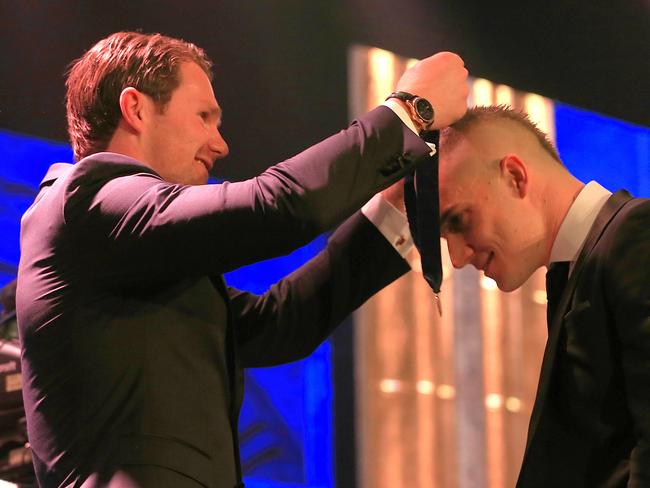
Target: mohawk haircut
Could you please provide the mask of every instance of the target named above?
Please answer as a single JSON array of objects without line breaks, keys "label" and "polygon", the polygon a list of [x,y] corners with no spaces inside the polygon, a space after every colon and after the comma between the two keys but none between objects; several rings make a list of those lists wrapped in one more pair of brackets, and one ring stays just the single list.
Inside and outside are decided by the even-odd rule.
[{"label": "mohawk haircut", "polygon": [[556,147],[550,140],[547,134],[543,131],[532,121],[527,113],[523,111],[513,109],[506,105],[499,105],[495,106],[477,106],[469,109],[463,117],[450,126],[443,129],[441,133],[441,146],[454,147],[462,135],[466,134],[474,127],[484,123],[488,124],[492,122],[503,121],[510,121],[515,123],[534,136],[544,150],[555,160],[560,164],[563,165]]}]

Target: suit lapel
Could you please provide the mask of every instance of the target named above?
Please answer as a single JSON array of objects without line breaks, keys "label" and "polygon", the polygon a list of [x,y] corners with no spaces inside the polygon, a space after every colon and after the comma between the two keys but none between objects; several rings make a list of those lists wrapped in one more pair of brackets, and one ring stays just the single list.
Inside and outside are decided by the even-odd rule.
[{"label": "suit lapel", "polygon": [[236,326],[235,325],[227,285],[222,275],[209,276],[214,286],[222,295],[227,309],[226,339],[225,337],[226,353],[226,359],[228,371],[230,394],[230,400],[229,413],[233,443],[237,481],[236,487],[243,487],[242,478],[241,456],[239,444],[238,421],[239,414],[243,399],[244,391],[244,375],[243,371],[239,366],[237,355]]},{"label": "suit lapel", "polygon": [[225,305],[227,309],[226,339],[225,339],[231,401],[230,411],[231,421],[236,423],[243,398],[243,371],[238,367],[236,336],[236,329],[233,318],[227,285],[222,275],[214,275],[209,277],[216,290],[223,296]]},{"label": "suit lapel", "polygon": [[543,411],[554,366],[558,343],[564,318],[585,263],[610,222],[626,203],[633,198],[628,192],[621,190],[611,196],[599,213],[586,239],[559,303],[551,324],[549,324],[549,335],[544,353],[537,394],[529,425],[528,436],[524,459],[528,452],[539,423],[540,417]]}]

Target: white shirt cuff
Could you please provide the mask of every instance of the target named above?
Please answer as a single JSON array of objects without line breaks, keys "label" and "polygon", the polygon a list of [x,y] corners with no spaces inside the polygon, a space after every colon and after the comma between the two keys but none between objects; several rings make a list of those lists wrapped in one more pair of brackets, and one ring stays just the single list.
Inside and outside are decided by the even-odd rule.
[{"label": "white shirt cuff", "polygon": [[364,205],[361,210],[366,217],[379,231],[402,257],[408,261],[409,253],[413,249],[414,245],[409,229],[407,217],[387,201],[380,194],[376,194],[373,198]]},{"label": "white shirt cuff", "polygon": [[[419,133],[416,127],[407,111],[402,104],[391,98],[388,99],[381,104],[391,109],[401,120],[409,129],[419,136]],[[435,144],[426,142],[431,149],[429,156],[435,155],[437,149]]]}]

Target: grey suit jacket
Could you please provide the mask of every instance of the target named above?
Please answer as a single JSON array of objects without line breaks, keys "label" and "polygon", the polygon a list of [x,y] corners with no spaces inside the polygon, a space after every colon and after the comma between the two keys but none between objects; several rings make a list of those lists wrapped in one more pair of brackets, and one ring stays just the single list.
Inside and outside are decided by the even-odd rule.
[{"label": "grey suit jacket", "polygon": [[382,106],[325,141],[245,182],[198,186],[167,184],[151,169],[129,158],[109,153],[95,154],[68,168],[55,166],[22,221],[17,310],[23,353],[24,396],[29,435],[39,482],[46,487],[71,486],[232,487],[241,482],[236,423],[242,399],[242,367],[279,364],[305,357],[327,337],[337,324],[372,294],[408,270],[408,266],[365,218],[355,214],[332,236],[324,252],[259,297],[226,287],[220,274],[253,262],[287,253],[351,216],[376,192],[391,184],[428,157],[429,147],[400,122],[393,112]]},{"label": "grey suit jacket", "polygon": [[521,488],[606,487],[650,487],[650,199],[633,199],[625,192],[618,192],[610,198],[591,229],[564,293],[549,332],[535,405],[532,414],[526,450],[517,486]]}]

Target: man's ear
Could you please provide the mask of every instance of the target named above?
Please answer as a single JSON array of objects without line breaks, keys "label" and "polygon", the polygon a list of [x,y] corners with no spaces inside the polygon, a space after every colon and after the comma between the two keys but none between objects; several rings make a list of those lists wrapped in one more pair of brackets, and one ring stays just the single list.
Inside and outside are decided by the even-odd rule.
[{"label": "man's ear", "polygon": [[526,196],[528,189],[528,174],[526,165],[516,154],[507,154],[500,162],[500,170],[501,174],[508,186],[518,197],[522,198]]},{"label": "man's ear", "polygon": [[144,94],[132,87],[127,87],[122,90],[119,100],[119,104],[123,120],[135,132],[142,132],[144,124],[144,117],[146,117],[146,103],[147,101]]}]

